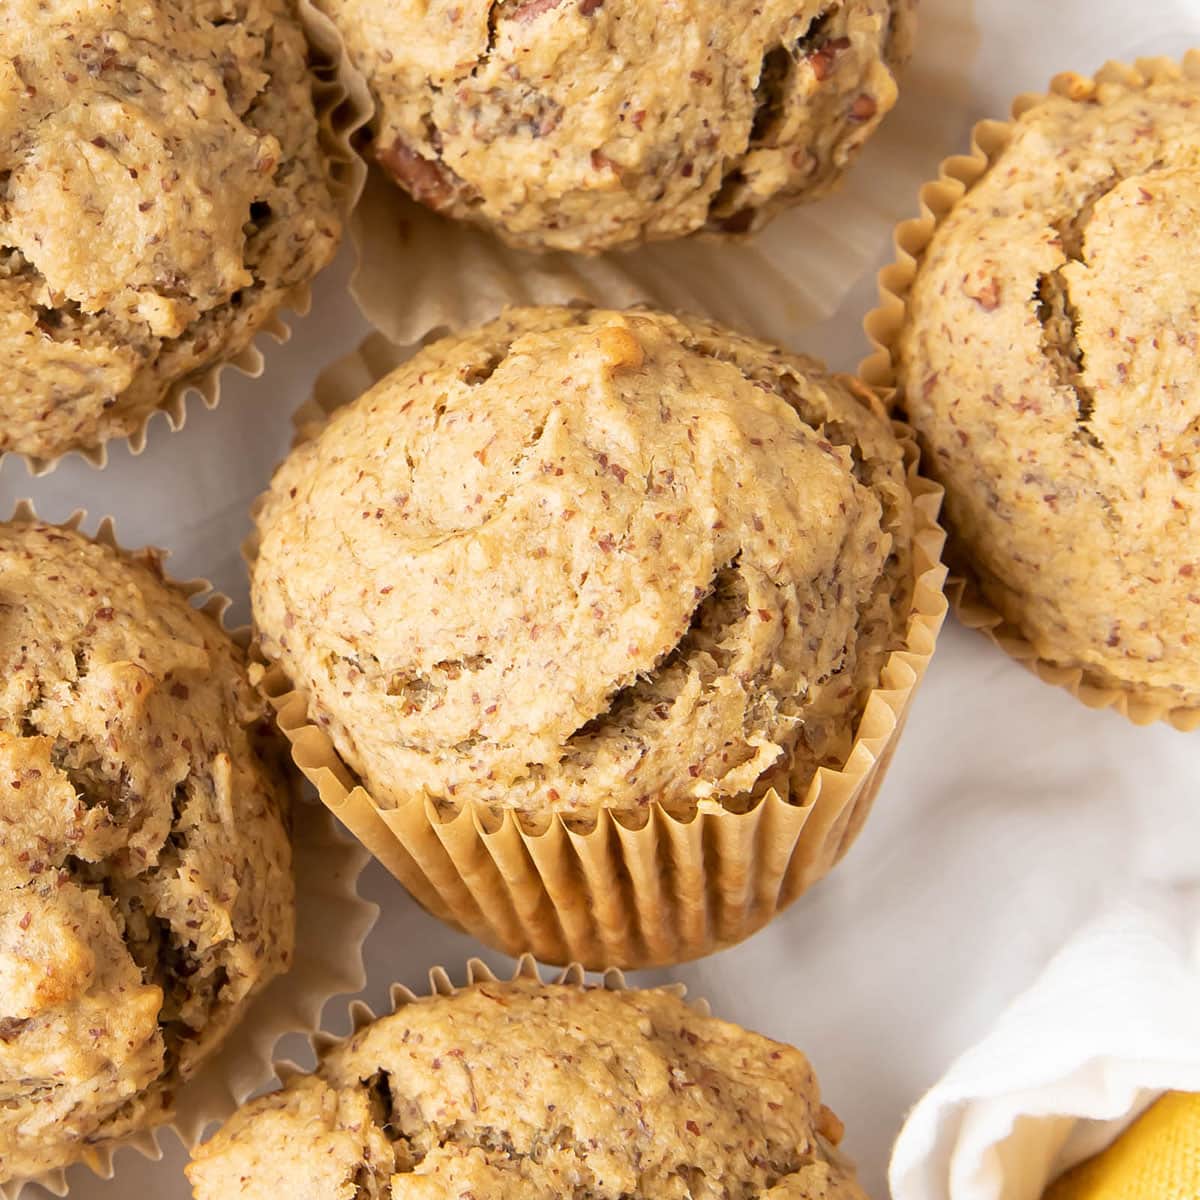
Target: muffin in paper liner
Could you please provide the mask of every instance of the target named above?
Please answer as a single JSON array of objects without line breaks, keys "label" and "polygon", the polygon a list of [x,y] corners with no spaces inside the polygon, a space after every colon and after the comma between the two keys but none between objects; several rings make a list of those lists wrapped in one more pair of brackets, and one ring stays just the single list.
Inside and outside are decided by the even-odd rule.
[{"label": "muffin in paper liner", "polygon": [[[942,488],[916,474],[917,448],[907,427],[897,423],[914,500],[914,595],[903,649],[891,652],[865,706],[852,748],[841,770],[820,767],[800,800],[789,803],[772,790],[749,812],[703,811],[684,821],[653,803],[643,824],[633,827],[604,809],[590,829],[555,814],[542,831],[528,828],[511,809],[498,818],[478,804],[466,804],[450,820],[438,814],[431,800],[386,807],[377,804],[337,753],[326,731],[309,721],[307,699],[278,664],[266,664],[259,680],[292,747],[293,758],[333,812],[431,913],[510,955],[529,951],[542,961],[631,968],[680,963],[734,944],[753,934],[840,860],[863,825],[890,759],[916,687],[928,664],[946,610],[941,559],[944,534],[937,523]],[[393,369],[407,354],[377,333],[320,378],[315,395],[294,417],[298,443],[314,438],[329,415]],[[255,532],[243,546],[251,566],[258,550]]]},{"label": "muffin in paper liner", "polygon": [[[860,377],[882,394],[891,409],[903,412],[903,398],[898,389],[896,355],[899,337],[907,321],[908,299],[923,254],[938,228],[958,202],[984,175],[1011,141],[1013,122],[1048,99],[1047,94],[1025,93],[1013,100],[1010,121],[982,120],[972,130],[970,152],[944,159],[936,178],[919,188],[920,216],[900,223],[894,233],[895,261],[878,274],[879,305],[864,319],[864,328],[873,349],[860,365]],[[1090,708],[1113,708],[1138,726],[1163,721],[1184,732],[1200,728],[1200,708],[1174,704],[1163,694],[1116,687],[1084,668],[1063,666],[1042,658],[1020,629],[989,604],[956,545],[951,529],[946,555],[950,570],[946,590],[956,616],[967,627],[981,632],[1002,650],[1046,682],[1063,688]],[[1110,60],[1089,80],[1068,72],[1052,79],[1049,94],[1071,97],[1095,84],[1116,83],[1136,89],[1158,79],[1200,79],[1200,50],[1191,50],[1179,61],[1165,57],[1140,58],[1131,65]]]},{"label": "muffin in paper liner", "polygon": [[[362,947],[378,915],[377,906],[359,896],[358,880],[369,859],[363,848],[346,837],[322,806],[302,797],[299,782],[293,776],[291,818],[293,872],[296,882],[296,941],[290,969],[269,982],[248,1004],[244,1015],[219,1048],[177,1092],[173,1116],[155,1128],[137,1133],[112,1146],[91,1150],[78,1165],[0,1184],[0,1200],[16,1200],[33,1183],[60,1197],[68,1193],[72,1173],[85,1165],[102,1179],[114,1176],[116,1152],[130,1146],[152,1161],[162,1157],[159,1135],[171,1129],[188,1148],[196,1144],[209,1126],[221,1120],[272,1078],[274,1047],[283,1036],[296,1031],[310,1035],[319,1028],[325,1006],[332,997],[356,993],[366,983]],[[230,601],[203,580],[178,581],[164,574],[165,581],[221,626]],[[128,552],[118,543],[112,519],[102,518],[94,535],[81,530],[87,514],[80,509],[56,527],[77,531],[125,556]],[[20,523],[39,520],[31,500],[20,501],[7,521]],[[228,631],[236,644],[245,649],[251,637],[248,626]],[[164,553],[153,549],[149,553],[161,562]]]},{"label": "muffin in paper liner", "polygon": [[[587,969],[577,962],[570,962],[545,979],[532,954],[521,954],[508,977],[499,976],[482,960],[473,957],[466,962],[465,984],[457,985],[449,971],[441,964],[428,969],[428,989],[425,998],[404,984],[393,983],[389,990],[386,1010],[378,1014],[363,1000],[354,1000],[348,1007],[348,1032],[342,1037],[323,1031],[310,1035],[309,1043],[315,1064],[309,1071],[288,1059],[275,1062],[275,1074],[282,1088],[320,1069],[322,1063],[370,1025],[426,998],[445,998],[478,984],[525,981],[539,985],[578,987],[616,992],[640,990],[628,983],[622,970],[616,967],[596,968],[597,978],[589,978]],[[824,1158],[839,1178],[855,1185],[855,1167],[839,1145],[843,1130],[841,1121],[822,1103],[815,1134]],[[688,998],[686,985],[671,983],[653,989],[676,997],[701,1019],[716,1016],[705,998]]]},{"label": "muffin in paper liner", "polygon": [[[314,104],[338,215],[344,227],[361,196],[366,178],[366,166],[352,147],[353,135],[369,120],[374,106],[362,78],[350,69],[342,53],[340,40],[328,18],[318,10],[313,0],[294,0],[297,16],[308,43]],[[131,454],[141,454],[146,445],[148,426],[162,412],[171,431],[180,431],[185,424],[187,399],[195,392],[208,410],[216,409],[221,397],[221,374],[227,366],[252,379],[263,375],[265,359],[260,338],[269,337],[282,344],[292,336],[285,309],[302,318],[310,309],[312,280],[297,284],[282,295],[274,312],[256,327],[240,350],[171,384],[156,407],[146,414],[131,434],[114,436],[128,445]],[[28,474],[35,477],[51,473],[63,458],[76,454],[98,470],[106,467],[108,437],[98,445],[73,448],[49,458],[15,451],[0,452],[0,463],[8,457],[24,461]]]},{"label": "muffin in paper liner", "polygon": [[[506,306],[559,304],[581,299],[610,308],[645,303],[664,310],[694,312],[784,346],[794,346],[797,330],[832,314],[855,282],[871,268],[887,232],[902,215],[903,196],[917,188],[937,159],[952,149],[960,135],[957,98],[966,99],[978,38],[970,7],[957,0],[919,0],[914,57],[900,73],[898,103],[847,170],[846,178],[834,195],[781,212],[760,234],[720,238],[702,235],[589,258],[565,253],[538,254],[513,250],[479,228],[441,218],[411,199],[374,167],[349,227],[358,258],[351,291],[369,321],[398,345],[416,342],[435,329],[460,329],[481,323]],[[406,304],[395,303],[397,280],[405,289]]]}]

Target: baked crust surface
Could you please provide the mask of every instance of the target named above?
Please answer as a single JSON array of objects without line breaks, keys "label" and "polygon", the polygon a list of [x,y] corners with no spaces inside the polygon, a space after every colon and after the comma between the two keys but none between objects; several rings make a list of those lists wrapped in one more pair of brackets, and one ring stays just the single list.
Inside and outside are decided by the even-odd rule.
[{"label": "baked crust surface", "polygon": [[1010,143],[937,228],[913,283],[898,365],[905,410],[922,437],[927,468],[944,484],[953,546],[987,599],[1052,664],[1086,668],[1092,681],[1184,705],[1200,703],[1200,379],[1196,349],[1200,322],[1200,282],[1191,248],[1200,225],[1200,89],[1194,80],[1159,80],[1142,87],[1080,82],[1077,97],[1054,94],[1015,121]]},{"label": "baked crust surface", "polygon": [[168,1117],[174,1091],[220,1043],[256,991],[290,963],[293,938],[293,890],[284,780],[255,743],[267,714],[248,682],[242,654],[218,625],[163,581],[153,558],[124,555],[70,531],[36,523],[0,524],[0,1101],[0,1181],[24,1178],[76,1162],[87,1148],[115,1141]]},{"label": "baked crust surface", "polygon": [[325,1059],[317,1073],[244,1107],[198,1152],[188,1170],[198,1200],[356,1197],[373,1200],[467,1196],[504,1200],[865,1200],[850,1167],[830,1145],[840,1139],[840,1123],[821,1103],[813,1069],[800,1051],[690,1010],[675,994],[662,990],[616,992],[526,981],[480,983],[449,996],[417,1001],[363,1029]]},{"label": "baked crust surface", "polygon": [[318,133],[304,36],[288,0],[7,0],[0,8],[0,355],[0,448],[46,459],[133,433],[164,400],[170,386],[240,352],[294,286],[308,281],[331,257],[341,230]]},{"label": "baked crust surface", "polygon": [[612,0],[320,0],[341,29],[353,60],[369,79],[380,105],[374,150],[381,164],[417,200],[451,216],[484,224],[516,247],[593,252],[696,232],[747,232],[790,203],[826,193],[897,100],[896,70],[911,52],[914,0],[692,0],[669,4]]},{"label": "baked crust surface", "polygon": [[435,343],[387,377],[292,453],[277,473],[258,515],[260,542],[252,573],[252,597],[261,647],[309,697],[309,710],[381,806],[428,798],[447,813],[473,801],[543,819],[554,812],[593,819],[601,808],[634,813],[656,802],[678,816],[711,807],[743,812],[774,787],[782,797],[805,787],[819,764],[843,765],[865,701],[889,652],[902,643],[912,594],[912,508],[901,448],[885,419],[821,365],[697,320],[652,313],[552,308],[515,310],[472,334]]}]

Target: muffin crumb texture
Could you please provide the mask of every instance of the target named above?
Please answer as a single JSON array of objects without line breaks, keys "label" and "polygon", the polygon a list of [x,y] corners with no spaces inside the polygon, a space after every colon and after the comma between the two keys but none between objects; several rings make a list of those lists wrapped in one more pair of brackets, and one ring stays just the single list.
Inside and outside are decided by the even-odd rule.
[{"label": "muffin crumb texture", "polygon": [[292,941],[292,884],[282,785],[254,748],[255,729],[266,714],[247,682],[241,654],[218,626],[160,578],[155,558],[129,558],[67,530],[32,522],[0,526],[0,1183],[51,1172],[170,1116],[175,1088],[216,1048],[258,988],[289,965]]},{"label": "muffin crumb texture", "polygon": [[288,0],[7,0],[0,7],[0,345],[6,368],[0,379],[0,449],[46,458],[136,432],[174,384],[238,353],[293,287],[307,281],[332,255],[340,226],[318,136],[304,37]]},{"label": "muffin crumb texture", "polygon": [[326,1057],[317,1072],[245,1106],[196,1155],[188,1171],[197,1200],[270,1200],[283,1194],[298,1200],[445,1198],[507,1200],[866,1200],[849,1165],[834,1148],[842,1130],[836,1117],[820,1104],[817,1081],[800,1051],[690,1010],[675,994],[661,990],[616,992],[521,980],[479,983],[448,996],[419,1000],[368,1026]]},{"label": "muffin crumb texture", "polygon": [[1055,94],[1016,120],[1010,141],[937,229],[912,286],[909,323],[901,338],[899,364],[904,406],[921,436],[929,469],[945,485],[952,544],[987,599],[1052,664],[1083,669],[1085,682],[1175,705],[1200,706],[1200,275],[1193,250],[1200,228],[1200,79],[1162,75],[1139,85],[1077,80],[1071,97]]},{"label": "muffin crumb texture", "polygon": [[421,203],[453,217],[483,223],[517,247],[590,252],[704,231],[744,234],[785,204],[826,193],[897,100],[896,72],[911,50],[914,0],[710,0],[684,5],[649,4],[636,0],[478,0],[425,4],[387,0],[322,0],[379,100],[374,152],[381,166]]},{"label": "muffin crumb texture", "polygon": [[903,642],[912,594],[912,509],[901,448],[887,422],[821,366],[697,320],[639,312],[530,308],[426,349],[334,416],[320,435],[293,451],[261,506],[251,593],[262,647],[308,695],[309,711],[382,806],[429,799],[445,814],[471,803],[516,810],[535,825],[554,812],[593,821],[601,808],[634,815],[655,803],[684,818],[701,809],[745,811],[772,789],[785,798],[805,789],[820,764],[843,765],[865,703],[889,652]]}]

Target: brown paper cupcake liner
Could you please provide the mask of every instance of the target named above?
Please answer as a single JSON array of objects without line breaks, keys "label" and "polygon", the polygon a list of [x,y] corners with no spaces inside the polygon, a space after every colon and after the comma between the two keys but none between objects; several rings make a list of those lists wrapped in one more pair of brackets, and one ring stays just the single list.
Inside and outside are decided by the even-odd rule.
[{"label": "brown paper cupcake liner", "polygon": [[[919,189],[920,216],[900,223],[894,231],[895,261],[881,271],[878,278],[879,304],[864,320],[864,328],[874,350],[860,365],[860,376],[882,394],[891,408],[903,408],[898,393],[895,350],[907,317],[907,301],[923,254],[940,225],[962,197],[981,179],[1011,139],[1014,121],[1049,98],[1046,94],[1024,93],[1013,101],[1010,121],[986,120],[974,126],[969,153],[944,159],[937,177]],[[1165,690],[1123,688],[1088,668],[1062,666],[1041,657],[1020,629],[992,606],[955,549],[952,530],[947,557],[952,569],[946,588],[955,614],[965,626],[978,631],[1045,682],[1062,687],[1092,709],[1113,708],[1139,726],[1164,720],[1183,732],[1200,728],[1200,708],[1182,705]],[[1088,94],[1094,86],[1112,83],[1141,88],[1159,79],[1200,78],[1200,50],[1190,50],[1180,62],[1166,57],[1142,58],[1131,64],[1109,61],[1090,79],[1066,72],[1051,80],[1050,94],[1070,97]]]},{"label": "brown paper cupcake liner", "polygon": [[952,148],[959,135],[954,99],[969,97],[969,69],[980,41],[970,6],[955,0],[921,0],[914,57],[900,73],[900,101],[867,143],[833,195],[783,211],[763,231],[748,237],[725,239],[697,236],[589,258],[562,252],[541,254],[513,250],[479,227],[441,217],[413,201],[374,167],[350,225],[358,262],[350,290],[370,322],[396,344],[413,344],[434,330],[469,328],[492,318],[505,306],[561,304],[580,299],[609,308],[644,303],[669,311],[692,311],[784,346],[793,346],[799,330],[834,313],[853,285],[871,269],[888,231],[902,215],[902,198],[921,183],[928,168]]},{"label": "brown paper cupcake liner", "polygon": [[[343,54],[341,41],[329,19],[315,7],[314,0],[296,0],[297,12],[315,59],[313,66],[313,92],[322,143],[329,158],[330,176],[341,219],[347,223],[363,192],[367,168],[350,143],[355,133],[370,119],[374,106],[361,75],[352,70]],[[291,330],[285,315],[288,310],[300,318],[307,314],[311,305],[311,281],[298,284],[283,295],[274,313],[254,330],[247,343],[224,359],[172,384],[160,404],[150,411],[130,434],[108,439],[97,446],[76,448],[50,458],[16,452],[0,453],[0,464],[7,457],[23,461],[30,476],[37,477],[52,473],[63,459],[76,455],[98,470],[107,466],[109,441],[124,441],[132,455],[140,455],[145,449],[149,424],[162,412],[172,433],[185,427],[187,402],[193,392],[210,412],[221,402],[221,376],[228,367],[251,379],[260,378],[266,365],[262,344],[267,337],[280,344],[290,341]]]},{"label": "brown paper cupcake liner", "polygon": [[[300,797],[298,785],[292,808],[293,869],[296,880],[296,946],[290,971],[272,980],[248,1005],[245,1015],[213,1056],[179,1090],[173,1118],[151,1130],[141,1131],[116,1145],[88,1151],[81,1162],[104,1180],[114,1176],[114,1154],[130,1147],[153,1161],[162,1157],[159,1135],[171,1129],[189,1149],[197,1143],[211,1124],[221,1120],[273,1077],[273,1052],[280,1038],[293,1031],[311,1036],[319,1029],[325,1004],[335,996],[353,994],[365,985],[362,947],[378,915],[377,906],[359,896],[358,879],[370,858],[361,846],[344,836],[322,806]],[[203,580],[178,581],[166,576],[168,582],[224,628],[223,617],[231,602]],[[27,1185],[37,1184],[58,1196],[67,1195],[72,1171],[59,1169],[33,1178],[0,1183],[0,1200],[16,1200]],[[112,519],[104,517],[91,539],[126,556],[131,554],[118,543]],[[22,500],[7,520],[24,523],[38,520],[32,501]],[[87,515],[81,509],[56,527],[79,531]],[[227,632],[244,649],[250,642],[249,626]],[[166,553],[153,549],[139,552],[161,562]]]},{"label": "brown paper cupcake liner", "polygon": [[[788,800],[771,791],[749,813],[701,812],[684,821],[653,805],[644,824],[634,828],[603,811],[592,830],[579,830],[555,815],[544,830],[531,831],[509,810],[500,820],[471,804],[447,821],[427,802],[388,807],[378,805],[340,758],[324,730],[308,720],[307,699],[276,663],[265,671],[261,683],[292,746],[293,758],[332,811],[429,911],[512,956],[527,951],[546,962],[634,968],[683,962],[737,943],[754,933],[838,862],[862,827],[890,759],[916,687],[928,664],[946,610],[941,559],[944,534],[937,523],[942,488],[916,474],[917,448],[907,427],[898,424],[915,501],[914,596],[903,649],[892,652],[866,704],[852,749],[842,769],[820,768],[806,788]],[[315,397],[296,414],[297,442],[313,438],[330,413],[357,396],[405,356],[377,333],[318,380]],[[243,549],[251,564],[257,549],[254,534]]]}]

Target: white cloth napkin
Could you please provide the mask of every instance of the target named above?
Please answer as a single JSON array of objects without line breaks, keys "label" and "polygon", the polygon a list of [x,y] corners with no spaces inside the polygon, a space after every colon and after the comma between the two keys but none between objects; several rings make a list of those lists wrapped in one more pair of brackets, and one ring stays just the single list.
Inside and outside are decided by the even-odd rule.
[{"label": "white cloth napkin", "polygon": [[1052,960],[1036,983],[1013,1003],[987,1038],[961,1056],[911,1113],[895,1145],[889,1175],[893,1200],[1036,1200],[1059,1173],[1102,1149],[1164,1090],[1200,1092],[1200,889],[1146,892],[1116,907],[1087,926]]}]

